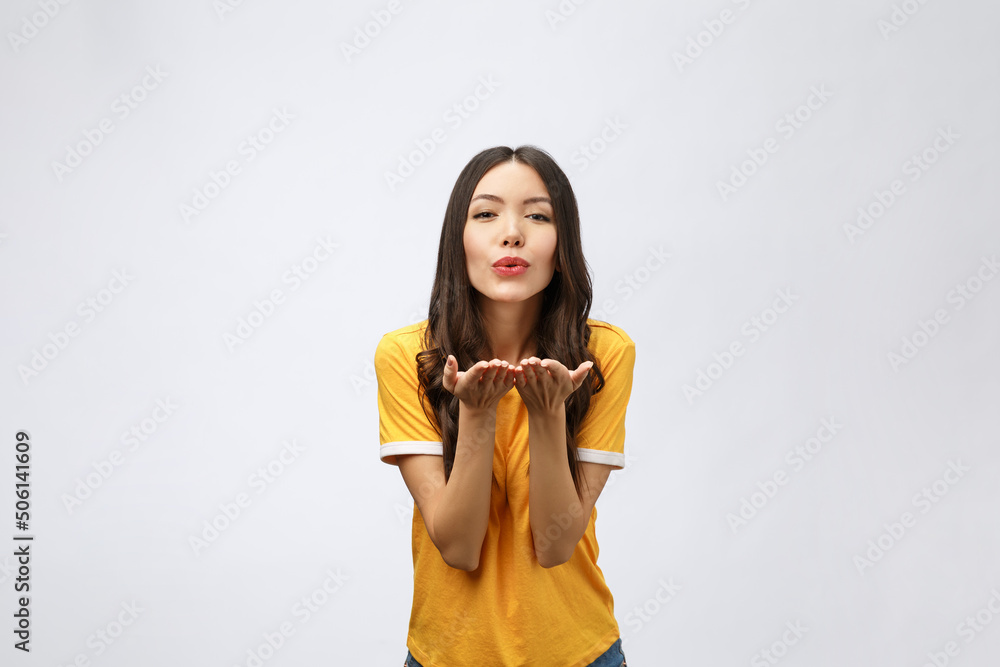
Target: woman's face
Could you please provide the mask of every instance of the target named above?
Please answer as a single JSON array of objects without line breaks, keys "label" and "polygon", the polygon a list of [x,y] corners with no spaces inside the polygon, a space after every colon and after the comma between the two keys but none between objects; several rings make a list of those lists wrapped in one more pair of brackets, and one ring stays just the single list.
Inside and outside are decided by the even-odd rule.
[{"label": "woman's face", "polygon": [[[474,190],[464,230],[464,243],[467,270],[471,284],[480,293],[491,300],[503,302],[523,301],[539,293],[549,285],[556,269],[555,255],[557,232],[552,203],[543,181],[534,169],[521,163],[503,162],[486,172]],[[518,258],[528,265],[514,269],[498,268],[509,263],[505,257]]]}]

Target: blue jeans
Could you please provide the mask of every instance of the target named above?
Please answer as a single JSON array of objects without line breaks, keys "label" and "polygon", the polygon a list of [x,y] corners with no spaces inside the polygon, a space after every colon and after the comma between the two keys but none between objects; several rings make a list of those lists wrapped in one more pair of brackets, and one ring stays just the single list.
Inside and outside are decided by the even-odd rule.
[{"label": "blue jeans", "polygon": [[[621,644],[622,644],[620,637],[610,646],[608,650],[587,666],[589,667],[627,667],[624,653]],[[424,667],[408,652],[404,663],[404,667]]]}]

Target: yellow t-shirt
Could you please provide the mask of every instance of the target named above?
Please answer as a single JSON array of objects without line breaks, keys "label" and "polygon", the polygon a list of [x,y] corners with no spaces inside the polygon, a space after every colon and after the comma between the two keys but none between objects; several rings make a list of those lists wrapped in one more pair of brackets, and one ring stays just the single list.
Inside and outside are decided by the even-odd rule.
[{"label": "yellow t-shirt", "polygon": [[[412,529],[414,592],[406,646],[416,659],[426,667],[584,667],[600,656],[620,635],[613,608],[613,598],[597,563],[599,550],[595,532],[596,506],[585,532],[568,562],[549,569],[539,566],[533,547],[528,508],[528,414],[514,387],[498,403],[493,473],[500,487],[492,490],[489,522],[478,569],[469,572],[448,566],[431,540],[415,502]],[[443,454],[441,439],[419,405],[416,354],[422,350],[426,320],[385,334],[377,346],[374,363],[378,382],[380,459],[396,466],[396,454]],[[590,319],[591,335],[588,347],[598,361],[606,382],[602,390],[594,395],[577,435],[578,459],[624,468],[625,411],[630,397],[635,356],[635,344],[620,327]]]}]

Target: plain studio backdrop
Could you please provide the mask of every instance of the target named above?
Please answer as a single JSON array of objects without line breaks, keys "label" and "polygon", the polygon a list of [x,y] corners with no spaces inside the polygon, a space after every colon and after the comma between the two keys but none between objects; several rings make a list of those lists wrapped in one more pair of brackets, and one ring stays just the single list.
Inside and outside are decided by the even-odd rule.
[{"label": "plain studio backdrop", "polygon": [[[15,0],[2,6],[0,201],[0,607],[3,665],[400,665],[412,594],[411,499],[397,469],[380,462],[373,353],[382,334],[425,318],[445,204],[462,166],[486,146],[535,144],[549,151],[568,174],[579,200],[584,250],[594,278],[593,316],[623,327],[638,347],[622,471],[614,472],[597,506],[600,555],[630,665],[993,665],[1000,654],[1000,418],[1000,233],[997,212],[1000,93],[1000,8],[993,2],[722,0],[692,3],[573,1],[486,3],[189,1],[152,3]],[[15,524],[17,432],[30,435],[29,522]],[[20,584],[29,583],[30,654],[16,650]],[[14,550],[33,535],[24,577]]]}]

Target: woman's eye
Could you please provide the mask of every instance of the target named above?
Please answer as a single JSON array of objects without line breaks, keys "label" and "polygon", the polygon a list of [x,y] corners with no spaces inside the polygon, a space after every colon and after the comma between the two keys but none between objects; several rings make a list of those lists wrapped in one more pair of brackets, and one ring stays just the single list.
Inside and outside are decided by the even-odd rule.
[{"label": "woman's eye", "polygon": [[535,214],[531,214],[527,217],[540,221],[550,221],[550,218],[543,214],[537,213]]},{"label": "woman's eye", "polygon": [[474,220],[475,219],[484,219],[488,217],[489,216],[493,216],[494,214],[488,211],[484,211],[473,215]]}]

